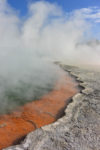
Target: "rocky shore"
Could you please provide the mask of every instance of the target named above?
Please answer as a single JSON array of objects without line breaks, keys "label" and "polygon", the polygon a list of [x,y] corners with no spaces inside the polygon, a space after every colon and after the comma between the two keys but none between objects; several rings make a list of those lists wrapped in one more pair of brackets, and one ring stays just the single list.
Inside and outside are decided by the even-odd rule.
[{"label": "rocky shore", "polygon": [[71,75],[78,81],[79,85],[81,88],[81,92],[75,95],[72,99],[71,103],[69,103],[69,104],[65,110],[65,114],[62,118],[57,120],[56,122],[46,126],[40,128],[28,134],[24,141],[19,145],[10,147],[3,150],[100,150],[100,72],[98,71],[91,71],[87,69],[82,69],[75,67],[60,64],[61,67],[66,71],[70,72],[70,76]]}]

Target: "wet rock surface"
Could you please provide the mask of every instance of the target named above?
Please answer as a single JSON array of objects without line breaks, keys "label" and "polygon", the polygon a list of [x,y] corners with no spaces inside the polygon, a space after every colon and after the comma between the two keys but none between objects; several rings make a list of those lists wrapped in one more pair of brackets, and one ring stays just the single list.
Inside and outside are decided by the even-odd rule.
[{"label": "wet rock surface", "polygon": [[64,117],[63,117],[54,123],[40,128],[30,133],[22,143],[22,144],[5,149],[6,150],[100,150],[100,72],[98,71],[90,71],[83,69],[78,69],[80,68],[64,65],[60,65],[64,70],[69,71],[71,75],[75,77],[83,88],[81,92],[77,94],[72,98],[72,102],[66,108]]}]

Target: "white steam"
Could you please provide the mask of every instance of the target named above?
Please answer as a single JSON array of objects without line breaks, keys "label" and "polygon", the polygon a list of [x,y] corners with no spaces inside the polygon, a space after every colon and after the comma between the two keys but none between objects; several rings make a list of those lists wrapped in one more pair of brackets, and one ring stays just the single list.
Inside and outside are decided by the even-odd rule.
[{"label": "white steam", "polygon": [[[79,47],[77,45],[83,41],[89,40],[88,39],[88,32],[91,25],[91,22],[90,22],[86,20],[89,16],[89,18],[93,18],[93,13],[91,16],[92,7],[91,9],[87,8],[81,9],[70,13],[64,12],[57,5],[46,2],[36,2],[32,4],[29,5],[29,10],[25,18],[18,17],[18,14],[7,4],[6,0],[0,0],[0,57],[1,55],[0,60],[4,60],[4,56],[8,65],[9,63],[9,59],[11,59],[13,55],[17,58],[22,59],[24,62],[26,66],[27,62],[26,64],[24,60],[27,59],[30,61],[38,57],[39,58],[45,58],[54,60],[56,59],[65,60],[69,62],[69,63],[73,63],[77,62],[82,63],[87,62],[88,64],[88,58],[91,63],[98,63],[99,58],[98,57],[98,45],[96,46],[95,44],[95,49],[94,51],[92,46],[87,45],[87,43]],[[11,64],[14,60],[10,60]],[[96,17],[96,14],[94,14],[94,17]],[[18,66],[18,60],[17,62],[16,66],[17,64]],[[91,56],[90,58],[90,54],[91,52]]]},{"label": "white steam", "polygon": [[[1,108],[7,107],[9,102],[7,97],[11,97],[9,90],[9,88],[12,92],[12,94],[19,94],[23,98],[22,94],[24,93],[24,97],[31,99],[39,88],[46,88],[55,80],[55,76],[57,76],[57,71],[55,71],[56,67],[49,61],[61,60],[59,61],[65,61],[72,64],[84,63],[95,64],[100,64],[100,44],[95,44],[95,46],[91,46],[91,44],[87,44],[86,40],[88,36],[88,31],[91,26],[91,22],[90,22],[85,19],[91,14],[91,9],[85,9],[77,10],[71,13],[63,12],[61,8],[55,4],[53,4],[46,2],[36,2],[29,5],[29,9],[26,17],[19,17],[16,11],[11,8],[8,4],[6,0],[0,0],[0,102],[3,107]],[[27,89],[23,92],[24,88]],[[14,99],[12,103],[15,103]]]}]

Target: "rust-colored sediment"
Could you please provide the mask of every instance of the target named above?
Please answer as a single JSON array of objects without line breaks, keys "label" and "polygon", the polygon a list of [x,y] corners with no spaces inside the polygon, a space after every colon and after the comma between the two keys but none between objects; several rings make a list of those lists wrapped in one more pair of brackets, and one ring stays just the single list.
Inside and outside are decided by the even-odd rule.
[{"label": "rust-colored sediment", "polygon": [[14,144],[20,139],[30,132],[31,131],[35,130],[35,129],[40,127],[51,123],[55,121],[56,121],[60,111],[66,106],[67,102],[68,99],[78,92],[78,89],[76,88],[77,84],[74,82],[72,78],[65,74],[67,73],[63,72],[61,77],[57,82],[54,88],[54,90],[50,92],[37,101],[30,102],[21,107],[16,111],[12,113],[9,115],[4,115],[0,116],[0,149],[7,147]]}]

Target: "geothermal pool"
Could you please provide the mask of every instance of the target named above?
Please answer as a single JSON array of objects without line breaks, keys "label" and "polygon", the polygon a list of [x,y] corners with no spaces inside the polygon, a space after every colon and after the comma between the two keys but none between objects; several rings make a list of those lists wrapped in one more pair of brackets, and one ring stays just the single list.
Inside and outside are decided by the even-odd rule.
[{"label": "geothermal pool", "polygon": [[70,98],[78,92],[77,84],[67,73],[62,70],[60,70],[60,77],[54,82],[54,86],[48,92],[44,93],[40,99],[34,101],[28,102],[22,106],[17,107],[15,111],[14,109],[11,113],[7,114],[4,114],[0,116],[0,149],[16,144],[20,143],[23,138],[30,132],[40,127],[51,123],[55,121],[59,118],[64,114],[64,110]]},{"label": "geothermal pool", "polygon": [[16,108],[34,100],[39,99],[44,95],[52,90],[54,86],[54,84],[60,76],[60,72],[61,72],[59,67],[51,63],[48,64],[47,62],[43,63],[42,61],[40,65],[36,63],[33,67],[32,65],[31,70],[28,65],[28,70],[24,68],[23,70],[23,67],[21,72],[19,67],[18,66],[19,72],[16,67],[15,70],[10,68],[8,68],[8,73],[4,71],[0,70],[0,114],[10,113],[12,111],[16,109]]}]

